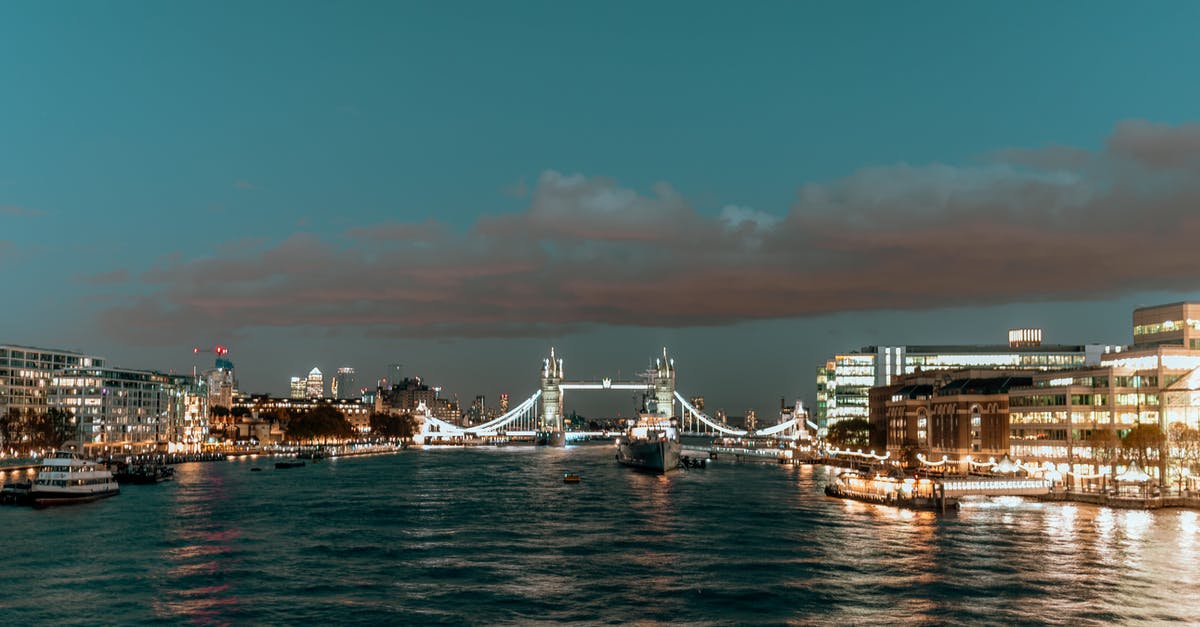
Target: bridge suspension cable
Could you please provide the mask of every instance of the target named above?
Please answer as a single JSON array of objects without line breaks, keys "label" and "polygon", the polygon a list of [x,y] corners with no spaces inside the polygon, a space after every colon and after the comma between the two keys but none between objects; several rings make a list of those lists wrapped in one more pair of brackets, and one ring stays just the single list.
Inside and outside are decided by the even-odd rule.
[{"label": "bridge suspension cable", "polygon": [[695,408],[686,398],[676,391],[674,396],[689,413],[701,422],[713,429],[721,433],[739,436],[746,435],[748,432],[744,430],[733,429],[727,426],[714,421],[702,412]]},{"label": "bridge suspension cable", "polygon": [[493,433],[500,428],[505,426],[523,417],[529,412],[533,410],[537,401],[541,396],[542,392],[538,389],[533,395],[504,414],[492,420],[485,423],[464,429],[465,432],[472,433]]},{"label": "bridge suspension cable", "polygon": [[801,419],[797,418],[792,419],[765,429],[758,430],[754,433],[757,435],[773,435],[787,431],[796,427],[801,423]]}]

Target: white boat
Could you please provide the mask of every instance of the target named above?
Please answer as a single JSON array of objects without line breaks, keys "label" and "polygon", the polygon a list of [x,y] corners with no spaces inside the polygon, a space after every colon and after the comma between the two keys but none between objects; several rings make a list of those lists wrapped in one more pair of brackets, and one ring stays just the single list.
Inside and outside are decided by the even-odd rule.
[{"label": "white boat", "polygon": [[102,464],[84,458],[78,454],[64,451],[57,451],[45,457],[30,490],[30,499],[35,507],[71,504],[93,501],[119,494],[120,488],[111,471]]}]

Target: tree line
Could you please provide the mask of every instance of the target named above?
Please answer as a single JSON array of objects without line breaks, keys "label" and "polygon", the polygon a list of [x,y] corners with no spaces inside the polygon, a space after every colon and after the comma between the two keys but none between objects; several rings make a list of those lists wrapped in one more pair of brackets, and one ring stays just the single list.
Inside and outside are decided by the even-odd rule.
[{"label": "tree line", "polygon": [[[284,410],[260,413],[259,418],[274,424],[280,424],[288,441],[307,443],[322,443],[353,438],[358,434],[343,412],[330,405],[320,405],[310,410],[290,411]],[[408,413],[398,415],[386,413],[374,412],[369,417],[370,436],[408,442],[412,440],[418,429],[419,424],[415,417]],[[253,414],[247,407],[230,408],[214,404],[210,409],[210,416],[217,419],[231,417],[238,418],[249,417]]]},{"label": "tree line", "polygon": [[0,418],[0,439],[4,448],[24,452],[42,449],[56,449],[78,437],[78,427],[74,416],[70,412],[57,408],[52,408],[42,411],[31,409],[22,410],[10,407]]}]

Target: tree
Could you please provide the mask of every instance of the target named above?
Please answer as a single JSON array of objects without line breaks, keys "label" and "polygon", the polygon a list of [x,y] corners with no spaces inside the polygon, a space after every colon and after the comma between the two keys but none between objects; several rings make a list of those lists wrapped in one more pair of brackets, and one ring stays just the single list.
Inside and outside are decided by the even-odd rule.
[{"label": "tree", "polygon": [[243,418],[250,417],[252,413],[249,408],[242,406],[234,407],[229,411],[230,415],[235,418]]},{"label": "tree", "polygon": [[217,418],[225,418],[231,416],[231,411],[229,408],[222,405],[212,405],[209,411],[210,417]]},{"label": "tree", "polygon": [[13,448],[18,444],[22,434],[21,423],[21,413],[19,409],[15,408],[10,408],[2,415],[0,415],[0,438],[6,447]]},{"label": "tree", "polygon": [[407,441],[411,441],[416,431],[416,420],[410,413],[399,415],[375,412],[369,416],[370,429],[373,435],[386,438],[394,438]]},{"label": "tree", "polygon": [[869,446],[870,425],[868,420],[863,418],[855,418],[837,422],[828,428],[826,439],[830,444],[843,449],[861,449]]},{"label": "tree", "polygon": [[411,442],[417,430],[417,422],[413,415],[406,413],[400,416],[401,421],[400,426],[399,435],[402,440],[407,442]]},{"label": "tree", "polygon": [[66,442],[76,436],[75,418],[70,412],[57,408],[51,408],[45,412],[39,413],[30,411],[27,430],[31,447],[50,449],[58,449]]},{"label": "tree", "polygon": [[1168,428],[1167,437],[1171,457],[1178,465],[1181,473],[1186,470],[1193,475],[1200,469],[1196,467],[1200,462],[1200,431],[1190,427],[1182,422],[1174,422]]},{"label": "tree", "polygon": [[313,409],[298,413],[292,416],[288,422],[286,431],[289,439],[302,442],[307,441],[320,440],[324,442],[331,438],[345,439],[354,436],[354,429],[342,412],[328,405],[320,405]]},{"label": "tree", "polygon": [[1121,443],[1125,459],[1131,461],[1137,461],[1144,469],[1149,461],[1158,460],[1159,452],[1166,443],[1166,436],[1157,424],[1138,424],[1127,432],[1121,439]]},{"label": "tree", "polygon": [[1083,439],[1084,443],[1092,449],[1093,472],[1098,472],[1101,466],[1113,463],[1117,460],[1117,453],[1122,447],[1122,442],[1114,430],[1101,428],[1093,428]]}]

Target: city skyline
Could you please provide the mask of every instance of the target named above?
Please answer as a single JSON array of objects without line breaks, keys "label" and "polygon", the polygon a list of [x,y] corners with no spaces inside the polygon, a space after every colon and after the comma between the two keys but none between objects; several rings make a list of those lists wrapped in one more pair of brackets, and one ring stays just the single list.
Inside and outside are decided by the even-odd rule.
[{"label": "city skyline", "polygon": [[236,21],[198,5],[176,4],[152,15],[132,5],[71,7],[0,8],[1,78],[17,93],[0,134],[0,270],[25,306],[12,309],[3,341],[101,354],[116,366],[187,372],[194,346],[229,345],[243,389],[284,395],[288,374],[352,364],[365,374],[394,361],[466,398],[533,391],[541,356],[554,345],[580,376],[613,376],[642,368],[665,344],[680,362],[680,388],[734,414],[750,409],[768,417],[781,397],[813,403],[812,373],[829,355],[872,344],[1001,343],[1008,328],[1038,327],[1055,343],[1126,343],[1129,313],[1137,305],[1196,299],[1196,179],[1200,134],[1190,107],[1198,88],[1162,68],[1161,59],[1194,57],[1193,5],[1164,5],[1153,15],[1122,5],[995,7],[759,7],[750,12],[694,4],[479,7],[476,21],[439,6],[364,5],[354,12],[300,2],[283,25],[270,5],[238,6]]}]

